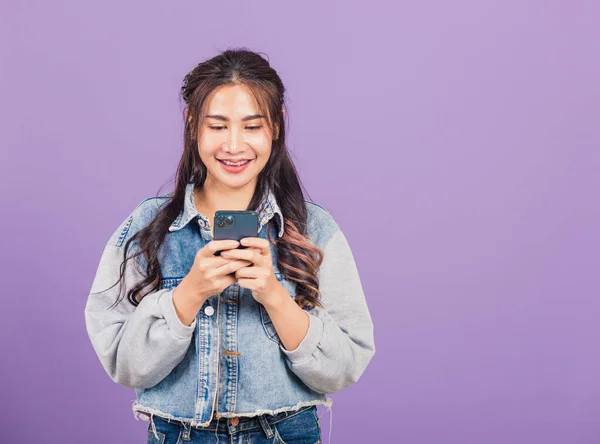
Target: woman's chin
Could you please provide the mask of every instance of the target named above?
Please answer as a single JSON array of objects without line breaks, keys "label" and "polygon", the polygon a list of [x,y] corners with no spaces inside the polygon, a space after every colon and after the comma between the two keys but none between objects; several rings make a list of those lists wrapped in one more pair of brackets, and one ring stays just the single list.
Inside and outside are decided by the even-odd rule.
[{"label": "woman's chin", "polygon": [[257,176],[247,175],[232,177],[224,176],[219,174],[218,179],[219,184],[224,187],[234,189],[239,189],[243,188],[253,182],[256,177]]}]

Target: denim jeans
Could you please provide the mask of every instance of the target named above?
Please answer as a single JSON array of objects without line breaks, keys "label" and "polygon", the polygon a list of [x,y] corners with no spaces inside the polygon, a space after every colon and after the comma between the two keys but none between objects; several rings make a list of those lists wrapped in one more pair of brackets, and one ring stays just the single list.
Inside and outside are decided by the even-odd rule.
[{"label": "denim jeans", "polygon": [[200,444],[211,443],[232,444],[320,444],[321,430],[316,406],[308,406],[292,412],[283,412],[276,415],[263,415],[250,418],[240,417],[237,425],[232,425],[232,418],[223,418],[215,419],[206,427],[192,427],[188,424],[173,420],[167,420],[156,416],[152,417],[156,431],[156,435],[151,422],[148,427],[148,444]]}]

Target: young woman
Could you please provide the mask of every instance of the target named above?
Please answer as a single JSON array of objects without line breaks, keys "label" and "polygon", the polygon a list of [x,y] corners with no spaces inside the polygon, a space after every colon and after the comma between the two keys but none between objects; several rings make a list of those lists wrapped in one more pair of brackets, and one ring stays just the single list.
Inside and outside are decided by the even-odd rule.
[{"label": "young woman", "polygon": [[[306,200],[286,146],[284,116],[284,85],[276,72],[261,55],[243,49],[228,50],[196,66],[185,78],[181,93],[185,105],[184,151],[178,167],[174,192],[143,200],[113,233],[105,246],[85,309],[87,332],[103,367],[115,382],[137,390],[133,413],[149,421],[148,442],[173,443],[235,442],[254,443],[318,443],[321,432],[316,405],[332,406],[327,394],[338,392],[358,380],[374,354],[373,326],[353,257],[346,238],[330,214],[320,206]],[[258,235],[238,242],[212,240],[215,210],[249,210],[259,213]]]}]

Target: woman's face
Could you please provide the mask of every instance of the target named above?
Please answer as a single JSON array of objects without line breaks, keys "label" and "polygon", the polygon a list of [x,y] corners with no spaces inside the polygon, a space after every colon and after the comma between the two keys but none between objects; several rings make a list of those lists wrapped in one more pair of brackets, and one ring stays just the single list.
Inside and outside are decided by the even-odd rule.
[{"label": "woman's face", "polygon": [[258,175],[266,164],[270,156],[273,136],[267,125],[268,116],[261,117],[258,108],[258,104],[249,88],[244,85],[236,84],[221,87],[216,90],[208,97],[205,114],[199,132],[198,148],[200,157],[207,169],[207,176],[205,186],[229,189],[240,189],[248,186],[254,189]]}]

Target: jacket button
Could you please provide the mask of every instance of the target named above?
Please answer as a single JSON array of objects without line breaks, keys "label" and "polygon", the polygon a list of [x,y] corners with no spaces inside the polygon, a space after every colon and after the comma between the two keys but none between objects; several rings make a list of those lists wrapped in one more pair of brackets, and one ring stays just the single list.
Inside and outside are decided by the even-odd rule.
[{"label": "jacket button", "polygon": [[214,309],[213,307],[209,305],[204,310],[204,311],[207,316],[212,316],[214,313]]},{"label": "jacket button", "polygon": [[233,417],[231,421],[231,423],[233,426],[237,426],[239,423],[239,418],[237,417]]}]

